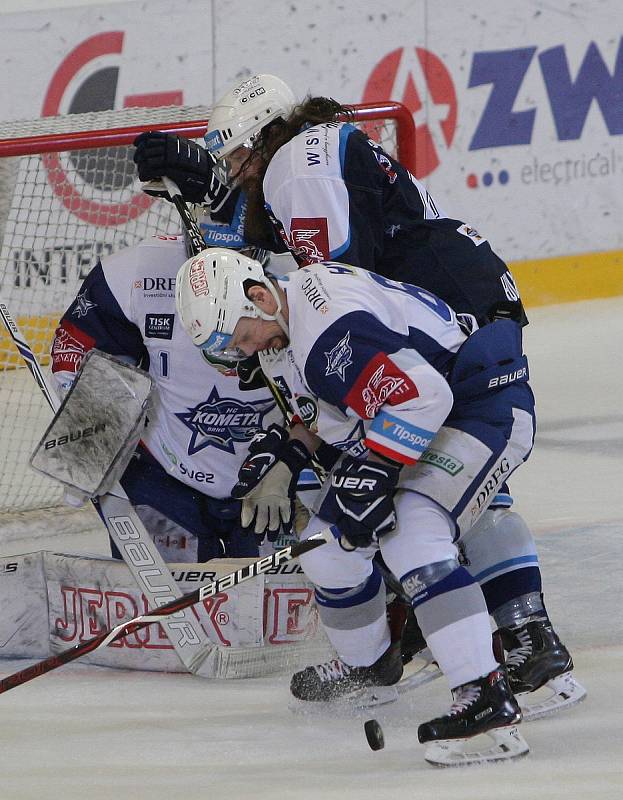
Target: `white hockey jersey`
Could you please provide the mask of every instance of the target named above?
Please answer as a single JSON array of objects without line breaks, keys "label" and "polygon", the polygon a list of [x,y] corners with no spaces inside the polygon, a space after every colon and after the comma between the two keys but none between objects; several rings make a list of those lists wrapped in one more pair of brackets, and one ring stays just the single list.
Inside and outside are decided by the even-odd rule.
[{"label": "white hockey jersey", "polygon": [[52,349],[53,373],[58,381],[66,385],[72,381],[84,354],[93,347],[140,365],[154,377],[157,388],[156,397],[142,441],[152,455],[173,477],[201,492],[215,498],[228,498],[253,434],[282,418],[268,390],[239,391],[236,374],[221,374],[204,360],[201,350],[193,345],[176,318],[175,297],[175,280],[178,269],[186,259],[183,237],[154,237],[104,259],[89,274],[78,295],[61,320]]},{"label": "white hockey jersey", "polygon": [[417,285],[440,297],[457,312],[473,315],[481,325],[495,319],[501,307],[504,315],[526,324],[517,288],[507,266],[492,249],[486,238],[464,221],[448,218],[434,201],[424,186],[376,143],[351,124],[330,122],[307,127],[279,148],[269,163],[262,183],[266,206],[274,227],[300,266],[331,260],[373,271],[387,278]]},{"label": "white hockey jersey", "polygon": [[466,338],[457,323],[455,313],[439,298],[417,287],[392,281],[372,273],[340,264],[327,262],[303,268],[279,282],[287,295],[291,344],[273,367],[273,378],[279,384],[286,387],[291,401],[303,421],[325,441],[352,454],[361,454],[367,448],[405,464],[414,464],[427,448],[453,407],[453,395],[446,377],[455,355]]}]

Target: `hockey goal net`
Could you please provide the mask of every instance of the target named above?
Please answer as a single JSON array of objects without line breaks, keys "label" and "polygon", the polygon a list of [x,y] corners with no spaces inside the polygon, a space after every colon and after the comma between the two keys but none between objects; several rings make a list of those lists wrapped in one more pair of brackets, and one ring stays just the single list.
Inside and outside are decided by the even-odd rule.
[{"label": "hockey goal net", "polygon": [[[148,236],[174,234],[181,228],[173,205],[143,194],[134,171],[132,142],[137,134],[146,130],[167,130],[200,140],[206,128],[209,111],[206,107],[152,109],[140,108],[41,118],[34,121],[0,123],[0,296],[42,364],[47,365],[52,336],[59,319],[76,294],[83,279],[101,256],[131,245]],[[0,465],[0,513],[17,512],[60,505],[60,487],[30,470],[27,460],[49,421],[51,412],[3,328],[0,332],[0,439],[3,455]],[[398,103],[355,106],[355,122],[413,171],[414,159],[414,125],[410,112]]]}]

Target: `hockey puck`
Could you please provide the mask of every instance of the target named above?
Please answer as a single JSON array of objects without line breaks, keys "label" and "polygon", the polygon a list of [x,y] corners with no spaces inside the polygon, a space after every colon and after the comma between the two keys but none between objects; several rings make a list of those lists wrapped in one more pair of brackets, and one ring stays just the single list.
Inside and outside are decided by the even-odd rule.
[{"label": "hockey puck", "polygon": [[385,745],[383,731],[380,725],[376,719],[369,719],[364,724],[364,729],[368,744],[373,751],[377,751],[383,749]]}]

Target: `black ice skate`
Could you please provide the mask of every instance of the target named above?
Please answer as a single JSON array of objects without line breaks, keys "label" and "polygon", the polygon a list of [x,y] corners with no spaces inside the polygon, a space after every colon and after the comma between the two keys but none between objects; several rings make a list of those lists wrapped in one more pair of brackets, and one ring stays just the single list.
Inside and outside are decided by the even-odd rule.
[{"label": "black ice skate", "polygon": [[390,686],[399,681],[402,675],[402,663],[399,644],[394,642],[388,649],[374,664],[366,667],[350,666],[338,658],[319,665],[308,667],[294,674],[291,680],[290,688],[293,696],[300,700],[306,701],[325,702],[356,695],[364,689],[377,686]]},{"label": "black ice skate", "polygon": [[514,693],[531,692],[538,689],[554,678],[573,669],[573,661],[568,651],[555,632],[547,616],[533,619],[518,627],[500,629],[503,646],[507,653],[505,661],[511,687]]},{"label": "black ice skate", "polygon": [[511,687],[514,693],[521,695],[520,700],[525,719],[530,720],[555,712],[580,702],[586,695],[586,689],[572,677],[573,662],[568,650],[560,641],[547,616],[534,617],[522,625],[514,628],[501,628],[499,632],[503,646],[507,653],[505,660]]},{"label": "black ice skate", "polygon": [[[501,667],[485,676],[453,689],[453,703],[448,714],[419,725],[418,738],[421,743],[432,742],[425,754],[426,760],[433,764],[447,766],[509,759],[527,753],[530,748],[514,726],[522,720],[521,710],[511,691],[505,671]],[[468,748],[468,742],[480,734],[487,734],[489,740],[486,747],[474,750]]]},{"label": "black ice skate", "polygon": [[421,743],[443,739],[468,738],[495,728],[513,725],[521,720],[521,710],[511,691],[506,674],[501,668],[483,677],[455,688],[452,693],[454,701],[448,714],[420,725],[418,729],[418,738]]}]

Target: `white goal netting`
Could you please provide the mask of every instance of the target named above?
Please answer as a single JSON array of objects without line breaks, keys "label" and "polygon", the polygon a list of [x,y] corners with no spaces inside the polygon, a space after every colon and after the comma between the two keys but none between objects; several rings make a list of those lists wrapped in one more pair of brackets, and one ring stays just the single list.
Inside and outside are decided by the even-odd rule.
[{"label": "white goal netting", "polygon": [[[141,191],[132,160],[132,140],[142,130],[165,129],[198,139],[205,129],[210,109],[168,107],[153,109],[142,108],[42,118],[38,120],[0,123],[0,302],[5,304],[42,364],[47,365],[50,344],[56,324],[76,294],[81,283],[100,256],[134,244],[149,235],[177,233],[181,227],[172,204],[149,197]],[[50,410],[4,329],[0,330],[0,445],[4,454],[0,464],[0,514],[56,506],[62,501],[59,486],[32,471],[27,465],[31,453],[50,419]],[[401,116],[392,115],[392,104],[357,107],[356,120],[387,149],[409,163],[396,142],[408,142],[409,133],[401,129]]]}]

